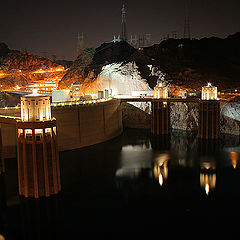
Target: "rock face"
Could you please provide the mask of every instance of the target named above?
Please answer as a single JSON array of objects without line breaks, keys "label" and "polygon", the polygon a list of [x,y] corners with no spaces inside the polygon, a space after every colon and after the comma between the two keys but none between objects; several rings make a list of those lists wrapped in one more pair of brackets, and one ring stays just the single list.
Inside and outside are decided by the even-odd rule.
[{"label": "rock face", "polygon": [[228,102],[221,107],[221,115],[220,122],[221,120],[220,128],[221,132],[229,134],[239,135],[240,133],[240,106],[239,102]]},{"label": "rock face", "polygon": [[[179,130],[185,131],[189,133],[198,131],[199,108],[197,103],[184,103],[176,102],[170,104],[170,117],[171,127],[172,131]],[[150,103],[122,103],[123,123],[125,127],[136,128],[146,128],[150,129],[151,125],[151,108]],[[240,103],[227,103],[221,107],[220,120],[220,133],[225,134],[240,135],[240,111],[238,111],[240,108]]]},{"label": "rock face", "polygon": [[155,59],[155,63],[163,72],[167,73],[166,78],[173,80],[175,84],[189,88],[199,89],[209,81],[213,83],[220,89],[239,87],[240,83],[239,81],[240,69],[240,32],[223,39],[213,37],[211,38],[204,38],[199,40],[195,39],[191,40],[187,39],[170,39],[154,45],[143,49],[144,54]]},{"label": "rock face", "polygon": [[[62,89],[70,87],[73,83],[77,81],[81,83],[88,80],[87,78],[90,72],[88,68],[89,65],[92,61],[94,50],[92,49],[86,49],[82,51],[81,52],[77,58],[73,63],[69,69],[63,77],[59,83],[59,89]],[[93,77],[95,78],[95,74]],[[92,79],[90,79],[91,81],[92,83]]]},{"label": "rock face", "polygon": [[4,43],[0,43],[0,57],[6,56],[10,51],[10,50],[6,44]]},{"label": "rock face", "polygon": [[55,68],[61,65],[54,63],[48,59],[38,56],[30,54],[32,53],[22,52],[16,52],[14,53],[9,53],[3,57],[0,58],[0,65],[2,70],[8,72],[16,70],[29,71],[35,71],[39,69],[44,65],[50,68]]},{"label": "rock face", "polygon": [[96,71],[99,73],[101,71],[101,68],[100,69],[98,68],[108,64],[115,63],[123,62],[124,61],[128,61],[133,53],[137,50],[136,49],[124,41],[120,41],[122,42],[110,43],[103,43],[100,47],[96,48],[96,51],[93,58],[92,63],[90,66],[93,69],[98,70],[99,69],[100,71]]},{"label": "rock face", "polygon": [[[145,61],[143,55],[142,59],[139,54],[134,54],[139,51],[137,50],[125,42],[112,43],[104,43],[94,51],[91,49],[84,49],[78,57],[62,79],[59,84],[59,88],[70,87],[73,82],[78,81],[82,84],[83,92],[86,94],[93,93],[97,93],[98,90],[102,90],[109,87],[119,94],[127,94],[132,92],[130,91],[139,90],[150,89],[148,85],[141,75],[139,68],[133,60],[137,58]],[[147,67],[148,71],[147,75],[149,75],[150,71]],[[146,55],[145,58],[149,59]]]},{"label": "rock face", "polygon": [[240,122],[236,120],[223,115],[220,115],[220,132],[225,134],[240,135]]},{"label": "rock face", "polygon": [[199,117],[198,104],[196,103],[188,103],[174,102],[170,104],[170,116],[171,128],[174,129],[188,131],[197,131],[198,129],[198,115]]},{"label": "rock face", "polygon": [[144,103],[121,103],[122,112],[123,126],[129,128],[151,129],[151,117],[150,112],[151,106],[148,102],[148,104]]},{"label": "rock face", "polygon": [[115,63],[109,64],[103,67],[100,74],[99,75],[97,81],[98,81],[102,82],[102,86],[99,90],[103,89],[108,88],[112,89],[114,95],[122,94],[123,95],[132,95],[133,90],[134,91],[151,91],[151,89],[148,84],[146,80],[141,77],[139,72],[138,67],[135,62],[131,62],[127,63]]}]

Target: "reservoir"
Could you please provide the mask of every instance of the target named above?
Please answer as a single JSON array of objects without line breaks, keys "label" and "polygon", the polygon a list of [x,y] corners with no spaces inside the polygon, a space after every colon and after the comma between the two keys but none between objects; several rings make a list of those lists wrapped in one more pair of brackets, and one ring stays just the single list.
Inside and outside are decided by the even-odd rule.
[{"label": "reservoir", "polygon": [[0,204],[1,208],[0,221],[1,234],[7,239],[80,239],[86,235],[105,236],[125,236],[124,239],[136,239],[144,236],[148,237],[165,234],[172,237],[176,234],[187,235],[193,232],[201,235],[210,234],[217,235],[223,231],[230,232],[237,231],[237,224],[236,219],[240,212],[240,168],[239,164],[240,152],[239,137],[231,135],[222,135],[218,141],[207,142],[199,141],[195,132],[188,133],[180,131],[173,131],[170,136],[152,137],[149,131],[143,130],[125,129],[122,135],[110,141],[89,147],[66,151],[60,153],[60,160],[62,191],[57,195],[49,198],[31,199],[20,198],[17,194],[17,159],[6,159],[6,174],[1,176],[0,189],[1,193]]}]

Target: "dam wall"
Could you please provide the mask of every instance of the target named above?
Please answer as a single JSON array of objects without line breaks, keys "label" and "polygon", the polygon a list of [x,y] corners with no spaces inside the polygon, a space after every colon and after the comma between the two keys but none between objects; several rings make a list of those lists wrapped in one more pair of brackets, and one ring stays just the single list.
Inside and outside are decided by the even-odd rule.
[{"label": "dam wall", "polygon": [[[116,137],[121,134],[123,130],[122,121],[122,114],[120,104],[120,100],[110,100],[110,101],[87,104],[56,106],[52,106],[52,116],[57,119],[57,123],[58,145],[59,151],[64,151],[88,146],[104,142]],[[1,123],[3,154],[5,158],[12,158],[16,157],[16,126],[12,124]],[[5,108],[0,110],[0,115],[20,117],[20,108],[11,108],[5,109]]]}]

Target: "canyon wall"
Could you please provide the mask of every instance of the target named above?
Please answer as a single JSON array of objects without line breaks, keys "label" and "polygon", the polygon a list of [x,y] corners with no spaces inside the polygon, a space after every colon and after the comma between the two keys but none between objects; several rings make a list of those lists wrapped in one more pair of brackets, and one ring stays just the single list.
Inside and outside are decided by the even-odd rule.
[{"label": "canyon wall", "polygon": [[[198,103],[191,103],[175,102],[171,102],[170,105],[170,121],[172,130],[194,131],[198,131],[198,122],[199,112]],[[135,128],[140,128],[151,129],[151,103],[122,103],[123,125],[124,127]],[[223,134],[227,134],[240,135],[240,104],[236,103],[231,103],[221,103],[220,122],[220,132]]]}]

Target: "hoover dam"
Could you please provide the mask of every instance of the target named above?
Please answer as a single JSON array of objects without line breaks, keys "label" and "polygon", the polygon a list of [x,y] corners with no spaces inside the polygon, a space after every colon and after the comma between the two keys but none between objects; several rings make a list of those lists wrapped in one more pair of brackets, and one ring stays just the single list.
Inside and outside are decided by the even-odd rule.
[{"label": "hoover dam", "polygon": [[[68,105],[60,104],[52,107],[52,114],[57,120],[58,144],[59,151],[69,150],[88,146],[107,141],[121,134],[123,129],[122,120],[122,114],[120,106],[120,100],[108,100],[110,101],[98,102],[94,102],[87,104],[75,104]],[[16,157],[16,125],[11,122],[2,122],[1,124],[3,151],[4,158],[12,158]],[[18,118],[20,117],[20,108],[16,108],[4,108],[0,110],[0,115],[5,116],[10,116]]]}]

